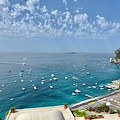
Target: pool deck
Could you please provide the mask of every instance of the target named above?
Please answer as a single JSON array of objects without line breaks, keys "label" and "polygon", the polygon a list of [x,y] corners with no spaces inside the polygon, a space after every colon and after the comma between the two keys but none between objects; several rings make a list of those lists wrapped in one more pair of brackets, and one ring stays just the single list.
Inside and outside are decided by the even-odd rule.
[{"label": "pool deck", "polygon": [[[31,113],[36,112],[34,113],[38,112],[42,112],[51,111],[57,110],[61,111],[63,115],[65,120],[74,120],[74,118],[69,108],[65,109],[64,108],[63,106],[54,106],[50,107],[45,107],[35,108],[21,109],[16,109],[16,112],[14,113],[10,113],[10,111],[7,117],[5,120],[16,120],[19,115],[26,113]],[[40,118],[36,119],[34,120],[40,120],[38,119]]]}]

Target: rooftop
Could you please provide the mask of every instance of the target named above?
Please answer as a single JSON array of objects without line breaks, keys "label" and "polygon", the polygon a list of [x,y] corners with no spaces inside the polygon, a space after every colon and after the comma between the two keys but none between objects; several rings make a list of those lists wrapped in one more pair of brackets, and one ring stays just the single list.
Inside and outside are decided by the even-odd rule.
[{"label": "rooftop", "polygon": [[64,107],[62,106],[54,106],[52,107],[44,107],[38,108],[22,109],[16,109],[15,113],[11,113],[7,116],[6,120],[74,120],[74,118],[70,110],[68,109],[70,108],[64,109]]}]

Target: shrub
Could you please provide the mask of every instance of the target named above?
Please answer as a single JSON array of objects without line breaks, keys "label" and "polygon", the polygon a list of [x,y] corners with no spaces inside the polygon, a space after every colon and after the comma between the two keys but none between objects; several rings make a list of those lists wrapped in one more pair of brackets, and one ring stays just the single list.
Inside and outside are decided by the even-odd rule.
[{"label": "shrub", "polygon": [[73,113],[78,117],[85,117],[87,114],[85,111],[81,112],[78,111],[80,110],[73,110]]},{"label": "shrub", "polygon": [[112,114],[117,113],[112,109],[110,109],[110,114]]},{"label": "shrub", "polygon": [[67,106],[67,103],[64,103],[64,106]]},{"label": "shrub", "polygon": [[6,118],[9,112],[8,110],[5,115]]},{"label": "shrub", "polygon": [[120,114],[120,110],[117,110],[117,113]]},{"label": "shrub", "polygon": [[11,111],[16,109],[13,107],[10,108]]}]

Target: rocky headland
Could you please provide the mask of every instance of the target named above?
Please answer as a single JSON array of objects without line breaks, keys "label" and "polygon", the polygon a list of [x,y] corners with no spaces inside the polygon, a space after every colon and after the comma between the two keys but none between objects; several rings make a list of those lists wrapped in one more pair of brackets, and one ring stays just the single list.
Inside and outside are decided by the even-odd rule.
[{"label": "rocky headland", "polygon": [[119,63],[120,65],[120,48],[114,52],[114,59],[112,58],[110,58],[110,63],[114,63],[118,64]]}]

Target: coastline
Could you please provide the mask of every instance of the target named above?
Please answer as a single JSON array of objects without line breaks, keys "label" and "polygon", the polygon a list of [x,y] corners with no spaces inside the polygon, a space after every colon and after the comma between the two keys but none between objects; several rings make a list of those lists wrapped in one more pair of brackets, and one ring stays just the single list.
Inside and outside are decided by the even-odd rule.
[{"label": "coastline", "polygon": [[92,102],[98,101],[109,98],[110,96],[112,99],[113,96],[119,94],[120,92],[120,90],[117,90],[113,92],[106,95],[104,95],[97,97],[85,100],[74,104],[69,105],[69,106],[71,109],[80,108],[78,107],[86,105]]}]

